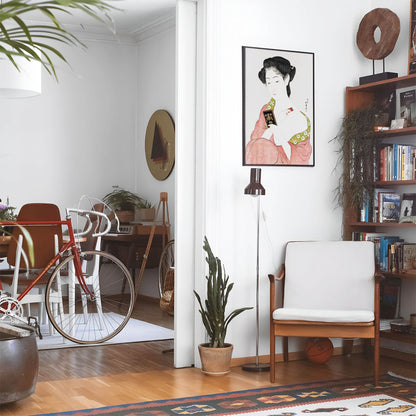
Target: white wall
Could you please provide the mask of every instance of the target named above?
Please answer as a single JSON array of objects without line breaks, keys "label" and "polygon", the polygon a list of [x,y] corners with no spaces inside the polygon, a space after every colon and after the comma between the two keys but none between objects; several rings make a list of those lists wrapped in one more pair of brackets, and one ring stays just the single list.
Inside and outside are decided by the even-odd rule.
[{"label": "white wall", "polygon": [[[139,194],[147,199],[157,206],[160,198],[160,192],[168,192],[168,207],[171,226],[171,237],[174,238],[175,199],[175,165],[168,179],[161,181],[155,179],[148,168],[145,155],[145,135],[148,122],[153,113],[158,110],[166,110],[171,116],[175,123],[175,28],[171,27],[156,35],[138,42],[137,49],[137,71],[135,76],[138,82],[137,95],[137,130],[134,169],[135,186]],[[152,297],[158,297],[158,269],[146,269],[141,287],[140,293]],[[162,211],[161,206],[159,218],[161,219]]]},{"label": "white wall", "polygon": [[54,202],[62,209],[77,204],[80,196],[86,194],[96,197],[102,197],[116,184],[133,189],[135,184],[133,172],[135,161],[134,155],[136,135],[136,51],[134,46],[113,41],[87,42],[88,50],[59,46],[70,64],[58,63],[58,84],[43,70],[42,78],[43,84],[41,95],[33,98],[0,101],[0,134],[1,140],[0,161],[3,173],[0,182],[0,197],[4,200],[9,195],[11,205],[18,207],[27,202]]},{"label": "white wall", "polygon": [[[205,175],[206,222],[197,224],[207,235],[215,254],[222,259],[235,285],[231,298],[230,309],[243,306],[255,306],[255,267],[256,255],[255,200],[242,194],[249,181],[249,167],[242,167],[241,70],[241,45],[247,46],[315,52],[315,167],[263,167],[262,181],[267,193],[262,199],[260,283],[260,355],[268,354],[268,273],[276,272],[282,260],[284,244],[289,240],[328,239],[340,239],[342,231],[342,211],[333,204],[333,193],[339,174],[334,171],[337,156],[336,145],[330,140],[337,134],[344,112],[344,93],[346,85],[358,85],[358,77],[372,73],[372,63],[362,56],[354,42],[359,23],[365,13],[376,7],[389,6],[401,19],[402,29],[396,49],[387,60],[387,70],[395,70],[401,75],[407,74],[407,56],[409,1],[372,1],[352,0],[344,1],[320,0],[308,2],[297,0],[290,1],[211,0],[203,3],[207,6],[207,29],[208,49],[204,58],[207,62],[206,117],[210,121],[204,157],[207,168]],[[254,356],[255,352],[255,314],[254,309],[237,318],[231,325],[227,339],[234,344],[234,357]],[[195,344],[201,342],[201,323],[196,321]],[[196,278],[195,287],[203,288],[202,276]]]}]

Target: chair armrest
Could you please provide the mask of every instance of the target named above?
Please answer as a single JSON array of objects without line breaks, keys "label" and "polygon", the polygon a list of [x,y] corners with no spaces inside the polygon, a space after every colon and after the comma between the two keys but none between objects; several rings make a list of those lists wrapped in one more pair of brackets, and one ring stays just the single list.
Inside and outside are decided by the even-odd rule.
[{"label": "chair armrest", "polygon": [[277,276],[270,274],[268,275],[270,283],[270,312],[272,315],[273,311],[277,308],[276,301],[276,295],[275,282],[278,281],[282,281],[284,280],[285,272],[285,266],[286,265],[282,264]]},{"label": "chair armrest", "polygon": [[286,265],[282,264],[280,269],[277,275],[270,274],[268,275],[270,283],[273,284],[274,284],[275,281],[280,281],[284,279],[285,275],[285,266]]}]

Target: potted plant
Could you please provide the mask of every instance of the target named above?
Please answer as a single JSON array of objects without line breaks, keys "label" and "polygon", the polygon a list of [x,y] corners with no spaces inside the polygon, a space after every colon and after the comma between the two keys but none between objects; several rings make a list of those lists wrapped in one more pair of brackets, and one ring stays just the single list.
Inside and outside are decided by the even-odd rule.
[{"label": "potted plant", "polygon": [[225,268],[222,264],[219,258],[214,256],[208,241],[205,236],[203,248],[207,254],[206,260],[209,267],[209,273],[206,277],[207,282],[206,289],[206,301],[203,303],[199,294],[194,289],[194,292],[200,307],[199,311],[201,315],[203,323],[210,339],[209,343],[199,345],[199,350],[202,366],[202,370],[205,374],[214,375],[221,375],[229,372],[231,358],[233,347],[231,344],[225,343],[225,339],[228,327],[231,321],[245,310],[252,309],[252,307],[244,307],[235,310],[226,315],[226,308],[229,295],[233,287],[234,283],[229,283],[229,276],[226,275]]},{"label": "potted plant", "polygon": [[138,202],[137,209],[137,217],[139,221],[153,221],[155,217],[155,207],[148,201],[144,199],[143,198],[139,204]]},{"label": "potted plant", "polygon": [[135,209],[140,205],[138,204],[143,204],[143,199],[136,194],[130,191],[124,189],[114,185],[112,191],[103,197],[103,201],[113,209],[115,210],[120,222],[125,223],[130,222],[134,220],[135,213]]}]

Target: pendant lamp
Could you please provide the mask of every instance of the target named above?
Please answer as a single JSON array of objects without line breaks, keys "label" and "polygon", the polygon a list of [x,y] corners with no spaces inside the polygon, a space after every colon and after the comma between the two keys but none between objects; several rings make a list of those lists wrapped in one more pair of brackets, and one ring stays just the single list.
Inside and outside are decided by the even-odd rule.
[{"label": "pendant lamp", "polygon": [[41,63],[37,61],[30,61],[23,57],[16,56],[14,59],[19,68],[19,71],[7,58],[3,57],[0,61],[0,98],[23,98],[35,96],[41,94]]}]

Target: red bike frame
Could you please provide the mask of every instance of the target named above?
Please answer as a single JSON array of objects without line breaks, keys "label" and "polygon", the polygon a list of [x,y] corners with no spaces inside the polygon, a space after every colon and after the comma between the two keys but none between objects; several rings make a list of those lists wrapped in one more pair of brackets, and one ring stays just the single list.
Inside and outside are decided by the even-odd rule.
[{"label": "red bike frame", "polygon": [[26,296],[26,295],[36,284],[53,266],[62,256],[66,251],[71,250],[74,257],[74,266],[76,275],[79,283],[83,291],[92,298],[94,297],[88,288],[86,284],[82,270],[81,261],[79,255],[80,251],[75,240],[71,219],[68,215],[67,220],[55,221],[0,221],[0,226],[23,226],[58,225],[63,225],[67,226],[70,241],[66,242],[55,256],[24,290],[17,298],[18,302]]}]

